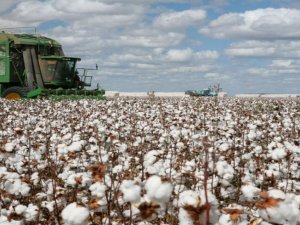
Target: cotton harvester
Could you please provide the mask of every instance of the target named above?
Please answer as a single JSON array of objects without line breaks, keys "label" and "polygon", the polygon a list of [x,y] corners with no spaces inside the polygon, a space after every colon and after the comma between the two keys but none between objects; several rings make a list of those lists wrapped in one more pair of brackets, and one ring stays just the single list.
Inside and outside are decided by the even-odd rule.
[{"label": "cotton harvester", "polygon": [[105,91],[98,88],[95,90],[85,90],[84,87],[91,87],[92,76],[87,75],[88,69],[83,69],[83,74],[79,75],[79,69],[76,69],[76,64],[81,58],[69,57],[65,56],[61,44],[54,40],[40,35],[32,34],[15,34],[3,32],[0,35],[0,92],[2,97],[9,99],[31,98],[39,96],[56,96],[59,98],[63,96],[69,97],[80,96],[102,99],[104,98]]}]

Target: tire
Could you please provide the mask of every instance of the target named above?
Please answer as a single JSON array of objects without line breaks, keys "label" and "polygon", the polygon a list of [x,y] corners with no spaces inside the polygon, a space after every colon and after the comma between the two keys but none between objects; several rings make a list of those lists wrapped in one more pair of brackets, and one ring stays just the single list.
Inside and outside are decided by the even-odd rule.
[{"label": "tire", "polygon": [[16,86],[8,88],[3,92],[2,97],[10,100],[18,100],[26,96],[29,91],[27,87],[21,87]]}]

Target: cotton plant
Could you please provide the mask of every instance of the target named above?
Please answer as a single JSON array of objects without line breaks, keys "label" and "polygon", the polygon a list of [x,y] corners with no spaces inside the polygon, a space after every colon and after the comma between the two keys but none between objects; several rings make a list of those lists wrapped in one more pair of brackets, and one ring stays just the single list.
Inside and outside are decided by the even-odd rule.
[{"label": "cotton plant", "polygon": [[79,205],[75,202],[73,202],[66,206],[62,211],[61,215],[65,225],[86,225],[88,224],[88,220],[90,213],[88,209],[86,207]]},{"label": "cotton plant", "polygon": [[252,184],[254,183],[248,183],[250,184],[245,184],[241,186],[241,200],[245,199],[247,201],[252,201],[257,197],[258,197],[260,190],[259,188],[254,185]]},{"label": "cotton plant", "polygon": [[[179,211],[179,225],[183,225],[206,224],[206,221],[210,221],[210,224],[215,224],[218,220],[219,217],[218,204],[216,197],[210,192],[207,193],[207,199],[205,191],[197,191],[187,190],[180,193],[178,201]],[[207,219],[207,214],[209,216]]]},{"label": "cotton plant", "polygon": [[293,194],[285,193],[280,190],[276,189],[272,189],[267,192],[260,193],[260,198],[263,199],[255,204],[258,209],[259,216],[266,221],[272,223],[296,225],[300,222],[300,211],[299,207],[300,205],[299,196]]},{"label": "cotton plant", "polygon": [[222,214],[221,215],[216,225],[248,225],[249,223],[246,212],[242,206],[237,204],[231,204],[225,208],[221,209]]},{"label": "cotton plant", "polygon": [[[124,180],[121,185],[120,189],[123,194],[123,201],[131,203],[133,215],[134,215],[136,219],[148,220],[150,221],[164,214],[168,203],[172,195],[173,187],[170,182],[164,181],[158,175],[153,175],[147,179],[145,184],[144,189],[146,193],[143,195],[141,195],[141,190],[142,192],[141,186],[132,180]],[[125,214],[128,216],[131,214],[127,213]]]},{"label": "cotton plant", "polygon": [[164,174],[164,167],[163,163],[164,163],[162,159],[160,159],[161,155],[164,152],[157,150],[152,150],[148,152],[144,157],[143,165],[146,171],[147,172],[152,175],[157,174],[157,175]]},{"label": "cotton plant", "polygon": [[124,202],[130,202],[131,204],[135,204],[140,202],[141,198],[141,189],[140,185],[136,184],[136,182],[132,180],[123,180],[123,181],[120,187],[120,190],[123,194],[123,198]]},{"label": "cotton plant", "polygon": [[226,161],[224,157],[222,157],[217,161],[216,166],[216,170],[218,175],[221,179],[221,181],[225,186],[229,186],[230,182],[231,181],[233,177],[235,172],[232,166]]},{"label": "cotton plant", "polygon": [[[209,159],[207,185],[210,204],[219,205],[220,212],[214,222],[245,224],[244,215],[248,213],[249,225],[265,225],[273,223],[272,209],[279,215],[286,216],[275,210],[283,209],[282,204],[287,208],[294,209],[298,198],[296,194],[300,191],[299,174],[299,137],[296,132],[300,129],[300,119],[298,110],[299,100],[271,99],[249,99],[227,98],[217,100],[197,98],[158,98],[153,100],[134,98],[119,98],[118,100],[96,101],[91,100],[67,101],[34,100],[13,103],[0,99],[3,109],[0,113],[2,119],[0,135],[0,187],[1,191],[0,212],[0,222],[11,219],[9,223],[47,222],[49,218],[52,223],[63,218],[61,212],[70,204],[90,214],[87,220],[82,220],[83,225],[89,220],[105,224],[127,223],[132,215],[133,223],[150,224],[171,224],[182,216],[179,212],[183,213],[182,224],[191,222],[190,214],[206,209],[203,191],[205,176],[203,150],[207,150]],[[285,197],[274,197],[278,204],[270,210],[265,203],[271,196],[259,197],[261,189],[267,190],[278,189],[285,191]],[[191,189],[196,193],[190,205],[182,204],[182,194]],[[243,208],[228,205],[227,201],[239,201]],[[203,136],[207,136],[211,147],[203,146]],[[215,193],[216,203],[210,199],[210,193]],[[253,206],[246,212],[243,204]],[[65,218],[67,222],[73,223],[73,217]],[[30,214],[25,213],[28,207],[33,209]],[[190,213],[184,214],[184,208],[189,209]],[[272,215],[269,219],[265,216],[266,212]],[[36,208],[39,217],[33,216]],[[294,221],[291,214],[287,221]],[[22,219],[17,220],[12,215],[16,215]],[[48,212],[53,216],[47,218]]]}]

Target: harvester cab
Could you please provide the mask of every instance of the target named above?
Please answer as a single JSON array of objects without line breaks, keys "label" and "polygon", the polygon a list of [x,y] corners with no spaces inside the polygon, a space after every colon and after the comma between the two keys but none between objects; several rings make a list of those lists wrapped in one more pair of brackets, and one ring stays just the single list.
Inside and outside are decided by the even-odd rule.
[{"label": "harvester cab", "polygon": [[2,97],[9,99],[29,98],[44,95],[52,96],[56,95],[63,96],[94,96],[94,98],[103,98],[105,90],[84,90],[84,87],[91,86],[92,76],[87,76],[86,72],[80,76],[78,71],[76,65],[80,58],[70,57],[65,56],[61,45],[56,41],[52,39],[38,35],[32,34],[14,34],[2,32],[0,35],[0,92]]}]

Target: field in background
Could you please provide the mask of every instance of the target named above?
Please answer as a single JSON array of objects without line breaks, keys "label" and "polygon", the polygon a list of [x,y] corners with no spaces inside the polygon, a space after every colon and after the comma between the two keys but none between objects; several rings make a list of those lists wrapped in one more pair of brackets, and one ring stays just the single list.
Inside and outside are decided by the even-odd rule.
[{"label": "field in background", "polygon": [[[106,96],[109,97],[114,97],[118,96],[123,97],[147,97],[152,94],[153,94],[158,97],[184,97],[189,96],[182,92],[126,92],[110,91],[106,91]],[[234,96],[237,97],[241,97],[245,98],[254,97],[276,98],[287,98],[292,97],[292,98],[296,97],[300,97],[300,94],[238,94]],[[227,93],[225,92],[220,92],[220,96],[223,97],[227,95]]]}]

